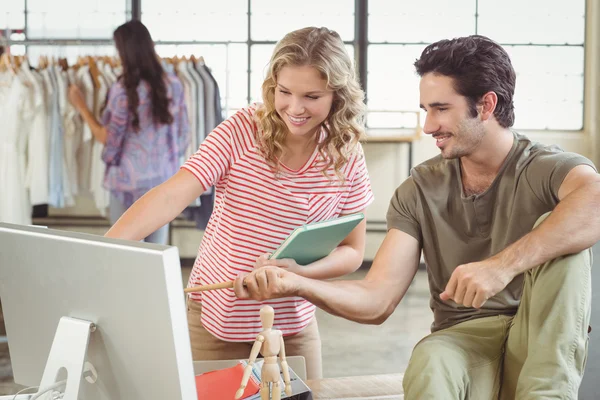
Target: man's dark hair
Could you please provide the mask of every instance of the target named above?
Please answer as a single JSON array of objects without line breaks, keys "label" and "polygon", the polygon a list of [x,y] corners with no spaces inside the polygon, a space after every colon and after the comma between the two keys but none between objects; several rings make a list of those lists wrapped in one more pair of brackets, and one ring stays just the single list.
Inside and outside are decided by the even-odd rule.
[{"label": "man's dark hair", "polygon": [[451,40],[441,40],[426,47],[422,53],[420,58],[415,61],[414,65],[419,76],[431,73],[439,74],[453,78],[456,92],[467,98],[472,118],[477,116],[476,106],[484,94],[491,91],[495,92],[498,98],[498,102],[493,115],[501,126],[507,128],[514,124],[514,109],[513,98],[515,86],[516,75],[508,55],[500,45],[485,36],[473,35],[472,36],[456,38]]}]

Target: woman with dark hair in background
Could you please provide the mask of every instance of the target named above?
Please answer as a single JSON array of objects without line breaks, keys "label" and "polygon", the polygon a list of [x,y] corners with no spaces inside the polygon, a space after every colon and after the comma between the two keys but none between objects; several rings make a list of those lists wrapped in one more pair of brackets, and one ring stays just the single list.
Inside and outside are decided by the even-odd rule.
[{"label": "woman with dark hair in background", "polygon": [[[90,127],[95,139],[105,145],[102,158],[106,165],[104,185],[111,193],[109,212],[111,225],[115,223],[127,208],[151,189],[165,181],[178,171],[181,157],[188,143],[188,120],[182,84],[176,76],[163,70],[161,62],[154,49],[154,43],[147,28],[139,21],[130,21],[116,28],[113,36],[124,72],[110,89],[101,121],[97,120],[86,104],[83,94],[77,86],[70,86],[69,99]],[[168,223],[145,238],[147,242],[166,244],[168,236]]]}]

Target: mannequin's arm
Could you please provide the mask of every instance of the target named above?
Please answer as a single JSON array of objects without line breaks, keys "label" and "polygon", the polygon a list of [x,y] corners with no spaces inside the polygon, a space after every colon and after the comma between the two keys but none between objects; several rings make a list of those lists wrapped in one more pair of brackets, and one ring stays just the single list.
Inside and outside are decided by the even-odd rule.
[{"label": "mannequin's arm", "polygon": [[290,381],[290,376],[289,371],[288,364],[286,360],[285,350],[285,346],[282,333],[280,339],[280,345],[281,347],[280,352],[281,368],[283,373],[285,386],[285,392],[287,396],[291,396],[292,392]]},{"label": "mannequin's arm", "polygon": [[247,366],[245,367],[244,372],[240,386],[238,390],[235,395],[236,400],[241,398],[243,394],[249,379],[250,375],[252,371],[252,367],[259,353],[261,347],[265,339],[262,335],[258,335],[251,351]]}]

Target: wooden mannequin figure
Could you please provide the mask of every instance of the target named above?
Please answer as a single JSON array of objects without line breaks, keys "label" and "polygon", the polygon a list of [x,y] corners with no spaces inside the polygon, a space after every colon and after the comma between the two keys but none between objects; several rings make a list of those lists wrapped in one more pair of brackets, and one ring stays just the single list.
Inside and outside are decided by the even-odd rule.
[{"label": "wooden mannequin figure", "polygon": [[[272,329],[274,320],[274,309],[270,306],[263,306],[260,310],[260,317],[263,329],[256,338],[255,342],[252,348],[248,364],[245,368],[244,373],[240,387],[235,395],[235,399],[240,399],[247,384],[249,378],[252,371],[252,367],[259,353],[263,356],[264,362],[261,372],[261,377],[260,392],[261,400],[280,400],[281,396],[280,379],[280,371],[276,356],[280,356],[285,385],[285,392],[289,397],[292,393],[288,365],[286,360],[283,336],[281,331]],[[269,394],[269,383],[272,383],[271,396]]]}]

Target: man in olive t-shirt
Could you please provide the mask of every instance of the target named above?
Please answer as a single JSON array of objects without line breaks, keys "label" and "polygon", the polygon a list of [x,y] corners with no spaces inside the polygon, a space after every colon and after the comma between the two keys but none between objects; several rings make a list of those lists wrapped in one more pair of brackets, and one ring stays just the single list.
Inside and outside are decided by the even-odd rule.
[{"label": "man in olive t-shirt", "polygon": [[361,323],[382,323],[394,310],[404,296],[416,272],[423,252],[428,272],[434,321],[431,333],[416,345],[403,380],[405,399],[500,399],[576,398],[586,359],[591,300],[591,246],[600,239],[600,176],[587,158],[533,142],[510,129],[514,121],[513,98],[516,76],[506,51],[494,41],[480,35],[440,41],[425,48],[415,65],[420,78],[420,102],[427,115],[423,130],[434,138],[442,154],[413,168],[410,177],[394,192],[388,212],[388,232],[365,279],[358,281],[318,281],[285,271],[285,260],[263,260],[263,267],[235,279],[236,296],[258,300],[288,296],[302,296],[330,313]]},{"label": "man in olive t-shirt", "polygon": [[559,189],[568,173],[577,165],[595,166],[587,159],[577,154],[564,152],[554,146],[546,146],[532,142],[524,136],[512,132],[513,142],[507,155],[489,186],[479,193],[464,193],[463,188],[461,164],[458,158],[449,159],[439,156],[420,164],[411,171],[411,175],[396,191],[391,200],[387,216],[388,228],[400,230],[414,237],[422,248],[428,274],[431,294],[431,305],[434,315],[433,332],[470,319],[501,314],[514,316],[518,307],[523,284],[523,275],[518,275],[502,290],[478,308],[466,307],[453,301],[443,301],[440,297],[457,266],[486,259],[498,253],[530,232],[539,217],[553,210],[559,202]]}]

